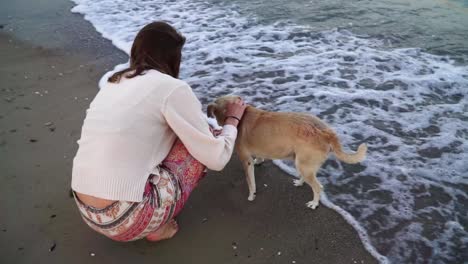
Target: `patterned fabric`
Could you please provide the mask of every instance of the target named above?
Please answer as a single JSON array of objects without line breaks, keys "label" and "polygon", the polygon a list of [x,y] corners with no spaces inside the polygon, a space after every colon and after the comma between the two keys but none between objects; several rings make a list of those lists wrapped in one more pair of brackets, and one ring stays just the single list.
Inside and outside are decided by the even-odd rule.
[{"label": "patterned fabric", "polygon": [[155,231],[177,215],[180,212],[192,191],[201,179],[205,175],[206,167],[191,156],[180,140],[176,140],[169,154],[158,168],[160,175],[150,175],[146,184],[142,202],[137,203],[133,202],[117,201],[107,207],[102,209],[98,209],[84,204],[75,196],[75,200],[84,221],[94,230],[116,241],[131,241],[140,239]]},{"label": "patterned fabric", "polygon": [[200,180],[205,176],[206,172],[206,167],[194,158],[193,158],[185,147],[180,140],[177,140],[172,148],[170,153],[162,163],[161,167],[169,171],[176,176],[180,184],[181,190],[181,199],[177,203],[175,211],[175,215],[178,215],[181,210],[188,199],[189,196]]}]

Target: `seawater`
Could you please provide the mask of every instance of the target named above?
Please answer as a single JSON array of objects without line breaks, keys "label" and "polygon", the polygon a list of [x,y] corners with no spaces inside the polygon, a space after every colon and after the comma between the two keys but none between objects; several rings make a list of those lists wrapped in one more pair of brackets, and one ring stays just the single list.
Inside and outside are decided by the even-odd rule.
[{"label": "seawater", "polygon": [[[239,94],[248,102],[266,110],[306,112],[319,116],[336,130],[345,148],[355,150],[360,143],[366,142],[369,147],[368,157],[363,163],[355,165],[344,164],[331,157],[319,171],[319,178],[324,186],[323,204],[339,212],[358,232],[366,248],[382,263],[461,263],[467,260],[468,231],[468,70],[466,57],[468,49],[463,17],[466,7],[464,1],[430,1],[430,7],[411,1],[395,1],[373,6],[371,1],[350,1],[340,5],[337,1],[291,1],[283,5],[281,1],[237,1],[233,4],[221,1],[115,0],[72,0],[77,4],[71,11],[83,14],[105,38],[111,39],[114,45],[128,53],[135,35],[142,26],[154,20],[166,20],[188,37],[184,48],[181,78],[190,84],[202,102],[206,104],[222,94]],[[425,26],[427,30],[418,35],[417,26],[411,26],[413,16],[426,15],[431,23]],[[429,27],[438,14],[447,14],[446,24],[436,23],[440,30]],[[293,164],[283,161],[274,162],[287,172],[296,176]],[[452,8],[457,15],[447,15]],[[438,4],[441,10],[433,10]]]}]

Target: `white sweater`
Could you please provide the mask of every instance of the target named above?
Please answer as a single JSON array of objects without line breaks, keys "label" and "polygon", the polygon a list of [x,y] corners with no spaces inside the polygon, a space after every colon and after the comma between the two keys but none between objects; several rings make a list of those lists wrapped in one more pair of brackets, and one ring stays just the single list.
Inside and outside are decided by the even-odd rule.
[{"label": "white sweater", "polygon": [[72,177],[72,190],[104,199],[142,202],[145,184],[150,174],[156,172],[155,167],[161,163],[168,154],[176,138],[179,137],[192,156],[210,169],[215,170],[222,170],[231,157],[238,129],[231,125],[224,126],[221,136],[215,138],[210,131],[200,103],[189,86],[184,82],[154,70],[149,70],[143,75],[128,79],[124,78],[118,83],[106,83],[91,103],[83,124],[81,137],[78,141],[79,148],[73,162]]}]

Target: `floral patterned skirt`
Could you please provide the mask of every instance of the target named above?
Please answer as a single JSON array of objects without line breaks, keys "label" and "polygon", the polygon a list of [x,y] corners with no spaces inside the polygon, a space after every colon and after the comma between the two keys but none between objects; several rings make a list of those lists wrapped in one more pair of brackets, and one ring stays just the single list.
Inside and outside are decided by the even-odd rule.
[{"label": "floral patterned skirt", "polygon": [[94,230],[116,241],[131,241],[140,239],[145,237],[159,228],[179,214],[190,194],[206,173],[206,167],[191,156],[180,140],[176,140],[170,152],[166,158],[158,167],[159,171],[159,175],[150,175],[145,187],[143,202],[135,202],[117,201],[102,209],[98,209],[84,204],[75,196],[75,200],[84,221]]}]

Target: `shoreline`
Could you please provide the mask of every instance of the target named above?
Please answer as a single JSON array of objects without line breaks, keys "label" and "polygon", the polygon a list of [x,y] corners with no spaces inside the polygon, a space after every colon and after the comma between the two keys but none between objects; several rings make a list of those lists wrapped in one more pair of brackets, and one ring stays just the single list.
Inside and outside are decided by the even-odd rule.
[{"label": "shoreline", "polygon": [[[257,170],[258,197],[255,202],[249,203],[246,198],[247,189],[241,166],[235,157],[222,173],[210,172],[195,191],[178,219],[181,229],[174,239],[156,244],[141,241],[124,244],[115,243],[93,232],[80,219],[72,199],[68,195],[72,158],[76,150],[76,143],[87,106],[97,92],[98,81],[105,72],[118,63],[126,61],[126,55],[98,34],[91,25],[79,15],[62,8],[60,22],[70,23],[70,27],[61,23],[60,29],[43,30],[41,38],[60,34],[65,41],[55,40],[49,45],[41,40],[20,40],[10,34],[17,34],[21,29],[9,31],[10,24],[0,30],[2,96],[4,100],[1,106],[2,114],[0,120],[2,125],[0,153],[4,156],[2,167],[4,172],[3,183],[0,188],[3,202],[0,209],[9,214],[0,223],[2,234],[0,246],[5,263],[29,263],[33,261],[57,263],[89,261],[99,263],[119,260],[127,262],[137,259],[144,262],[165,261],[173,263],[288,263],[377,263],[365,249],[355,230],[336,212],[321,205],[317,210],[308,210],[304,204],[310,198],[311,190],[307,188],[295,188],[291,183],[291,177],[269,162]],[[60,6],[72,6],[70,1]]]}]

